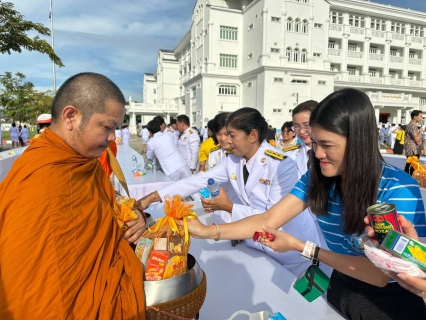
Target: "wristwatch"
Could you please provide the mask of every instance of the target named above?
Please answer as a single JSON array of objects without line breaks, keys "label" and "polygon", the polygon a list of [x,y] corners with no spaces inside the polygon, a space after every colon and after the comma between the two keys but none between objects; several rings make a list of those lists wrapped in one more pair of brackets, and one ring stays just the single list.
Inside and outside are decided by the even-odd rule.
[{"label": "wristwatch", "polygon": [[303,251],[300,254],[300,256],[308,260],[311,260],[312,258],[311,252],[312,254],[312,249],[317,246],[317,245],[310,241],[306,241]]}]

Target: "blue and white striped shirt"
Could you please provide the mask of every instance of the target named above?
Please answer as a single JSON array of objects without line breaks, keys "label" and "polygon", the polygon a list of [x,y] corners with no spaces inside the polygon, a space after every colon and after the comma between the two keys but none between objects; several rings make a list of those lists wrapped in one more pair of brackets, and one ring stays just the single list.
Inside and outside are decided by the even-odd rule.
[{"label": "blue and white striped shirt", "polygon": [[[413,223],[420,237],[426,236],[426,223],[424,206],[419,187],[417,182],[409,175],[403,171],[383,162],[382,174],[378,190],[377,203],[391,203],[395,205],[399,215],[402,215]],[[341,227],[343,223],[341,215],[343,207],[342,201],[333,184],[330,190],[327,209],[329,215],[318,217],[319,226],[322,231],[327,244],[332,251],[343,254],[352,255],[364,256],[364,252],[358,248],[359,235],[355,234],[350,235],[344,234]],[[302,176],[290,193],[307,203],[308,197],[308,190],[310,170]]]}]

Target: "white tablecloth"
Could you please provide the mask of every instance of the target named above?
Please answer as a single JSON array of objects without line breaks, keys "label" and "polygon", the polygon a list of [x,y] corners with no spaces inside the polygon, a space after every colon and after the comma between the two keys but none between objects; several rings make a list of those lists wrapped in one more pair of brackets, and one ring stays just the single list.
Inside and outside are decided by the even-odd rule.
[{"label": "white tablecloth", "polygon": [[[382,154],[383,159],[384,157],[385,162],[389,164],[399,168],[403,170],[405,169],[406,161],[407,157],[402,155],[386,154]],[[423,156],[420,157],[420,161],[422,164],[426,164],[426,158]]]},{"label": "white tablecloth", "polygon": [[[27,147],[21,147],[19,148],[13,149],[1,152],[0,153],[0,157],[1,155],[2,159],[0,159],[0,181],[2,181],[6,176],[10,170],[14,162],[22,153]],[[10,156],[7,154],[12,151],[16,154]]]},{"label": "white tablecloth", "polygon": [[[289,320],[343,319],[335,309],[327,303],[325,297],[320,297],[309,304],[292,286],[296,277],[274,260],[260,251],[248,247],[241,243],[232,248],[230,241],[221,241],[192,239],[190,251],[206,274],[207,278],[207,296],[200,313],[200,319],[207,320],[222,320],[227,319],[235,312],[239,310],[246,310],[253,313],[261,311],[280,312]],[[211,224],[215,216],[204,214],[200,202],[195,202],[195,210],[199,215],[200,220],[204,223]],[[146,210],[156,218],[164,215],[162,211],[162,204],[155,204]],[[240,316],[236,319],[248,319]]]},{"label": "white tablecloth", "polygon": [[[130,193],[130,197],[138,199],[173,182],[160,171],[154,172],[156,173],[149,172],[144,176],[134,177],[132,171],[133,169],[132,156],[135,155],[137,159],[138,168],[144,169],[144,161],[141,155],[129,146],[125,145],[118,145],[117,152],[117,159],[123,171]],[[125,191],[116,178],[114,180],[115,189],[121,194],[126,195]]]}]

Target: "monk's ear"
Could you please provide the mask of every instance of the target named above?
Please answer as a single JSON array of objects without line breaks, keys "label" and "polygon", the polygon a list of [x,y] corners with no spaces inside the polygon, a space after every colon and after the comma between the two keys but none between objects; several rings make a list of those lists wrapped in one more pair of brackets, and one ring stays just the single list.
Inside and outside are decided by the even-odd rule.
[{"label": "monk's ear", "polygon": [[79,119],[78,121],[79,115],[78,109],[71,105],[70,105],[63,107],[62,114],[62,121],[65,127],[70,131],[71,131],[77,127],[78,125]]}]

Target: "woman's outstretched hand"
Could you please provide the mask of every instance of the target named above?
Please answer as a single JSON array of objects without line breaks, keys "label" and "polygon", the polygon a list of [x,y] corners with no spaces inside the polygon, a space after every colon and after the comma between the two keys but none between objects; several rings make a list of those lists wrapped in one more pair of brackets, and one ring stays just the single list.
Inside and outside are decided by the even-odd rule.
[{"label": "woman's outstretched hand", "polygon": [[[207,238],[208,233],[207,232],[208,228],[209,227],[200,222],[201,221],[197,218],[192,220],[191,219],[187,219],[188,230],[191,236],[191,237],[196,238],[201,238],[199,239]],[[178,225],[180,226],[184,226],[184,224],[183,220],[175,220]]]},{"label": "woman's outstretched hand", "polygon": [[264,240],[260,241],[261,244],[266,246],[270,248],[276,252],[299,251],[303,251],[304,245],[303,241],[300,240],[287,233],[271,228],[267,226],[262,226],[263,231],[264,231],[274,235],[276,240],[272,241]]}]

